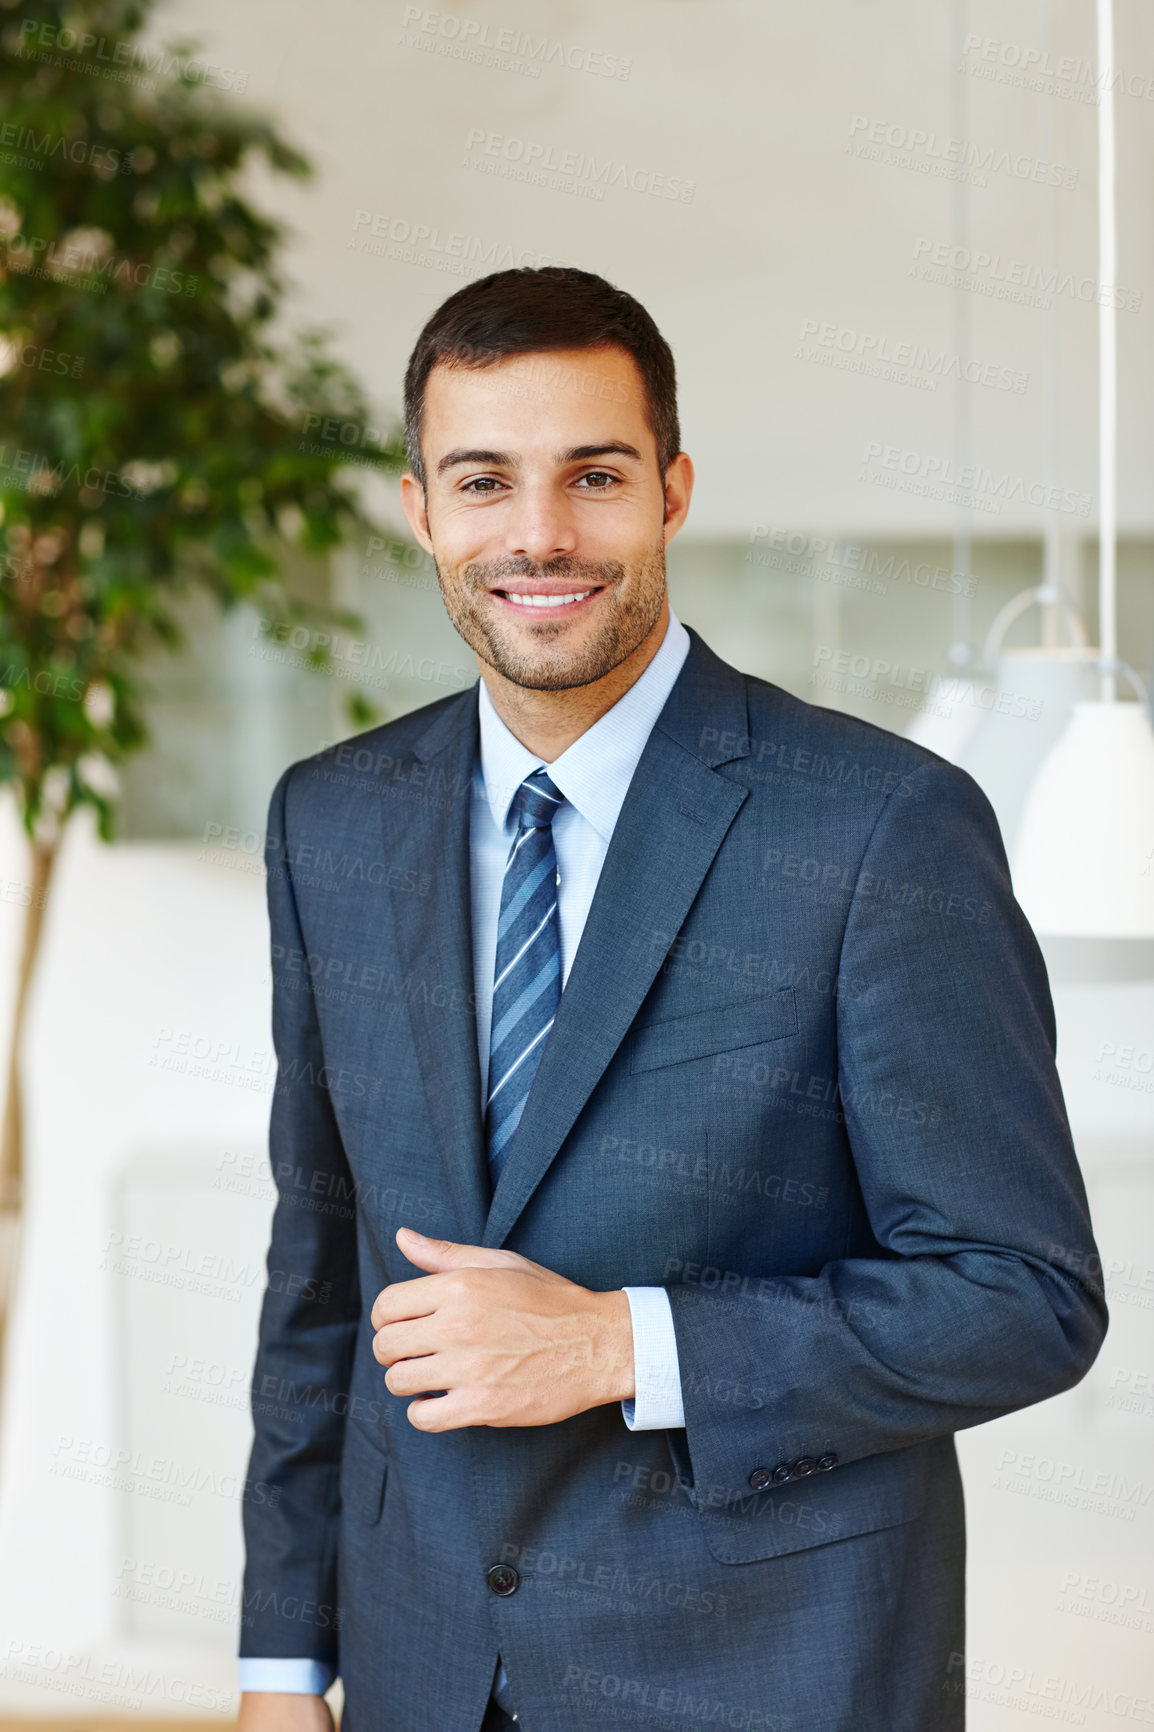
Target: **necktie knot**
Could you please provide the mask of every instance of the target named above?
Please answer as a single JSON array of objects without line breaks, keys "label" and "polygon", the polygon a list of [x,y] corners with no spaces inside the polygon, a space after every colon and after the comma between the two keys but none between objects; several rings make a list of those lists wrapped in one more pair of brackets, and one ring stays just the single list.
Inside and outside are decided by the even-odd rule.
[{"label": "necktie knot", "polygon": [[529,828],[542,828],[551,826],[557,811],[565,798],[552,782],[545,770],[540,768],[521,783],[514,797],[514,801],[520,825]]}]

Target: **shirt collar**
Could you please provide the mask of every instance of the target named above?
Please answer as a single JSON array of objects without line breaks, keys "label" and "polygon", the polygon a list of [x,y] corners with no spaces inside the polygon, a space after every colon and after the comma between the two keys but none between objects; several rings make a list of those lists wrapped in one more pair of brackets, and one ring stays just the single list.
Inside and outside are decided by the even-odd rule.
[{"label": "shirt collar", "polygon": [[[620,699],[546,768],[554,785],[608,844],[643,748],[682,668],[690,645],[689,634],[670,608],[668,625],[661,645],[641,675]],[[497,714],[483,678],[479,683],[480,767],[485,796],[498,829],[505,830],[514,794],[524,779],[545,762],[516,739]]]}]

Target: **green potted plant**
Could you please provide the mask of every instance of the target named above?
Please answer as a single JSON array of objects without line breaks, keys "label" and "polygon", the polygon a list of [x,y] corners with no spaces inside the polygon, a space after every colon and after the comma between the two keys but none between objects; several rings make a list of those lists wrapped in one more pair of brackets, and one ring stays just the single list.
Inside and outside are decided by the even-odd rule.
[{"label": "green potted plant", "polygon": [[[0,1341],[18,1234],[22,1168],[19,1057],[25,1007],[61,834],[77,807],[94,807],[101,835],[111,837],[116,803],[112,767],[145,745],[138,658],[156,648],[181,644],[180,600],[200,588],[226,609],[247,601],[271,619],[358,626],[355,615],[314,605],[294,592],[277,551],[291,544],[322,555],[366,527],[344,444],[315,436],[330,421],[370,428],[362,392],[319,333],[275,334],[284,289],[275,263],[284,232],[245,197],[245,172],[252,163],[301,179],[310,167],[269,122],[238,105],[237,76],[197,61],[189,44],[157,52],[141,38],[152,0],[79,0],[79,4],[3,0],[0,47],[0,781],[10,784],[29,840],[30,864],[0,1150]],[[367,432],[356,443],[357,466],[400,467],[402,443]],[[351,723],[364,727],[376,714],[356,692],[347,703]],[[326,667],[323,631],[309,662]]]}]

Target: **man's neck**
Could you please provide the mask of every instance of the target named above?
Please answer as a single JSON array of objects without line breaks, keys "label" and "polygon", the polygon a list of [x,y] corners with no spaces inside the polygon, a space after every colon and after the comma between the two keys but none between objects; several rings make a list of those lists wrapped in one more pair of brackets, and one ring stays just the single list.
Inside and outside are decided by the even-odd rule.
[{"label": "man's neck", "polygon": [[518,686],[478,657],[479,669],[497,714],[512,734],[531,752],[550,764],[612,708],[639,678],[659,650],[669,623],[668,599],[663,599],[660,615],[647,636],[625,660],[600,679],[590,684],[560,691],[544,691]]}]

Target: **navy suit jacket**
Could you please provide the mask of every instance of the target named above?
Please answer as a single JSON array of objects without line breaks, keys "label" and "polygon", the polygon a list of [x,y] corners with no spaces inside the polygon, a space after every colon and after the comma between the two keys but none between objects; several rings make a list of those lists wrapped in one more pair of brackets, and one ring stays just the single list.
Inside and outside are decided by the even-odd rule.
[{"label": "navy suit jacket", "polygon": [[[1015,900],[992,808],[970,777],[896,735],[805,703],[720,661],[694,632],[689,656],[636,768],[530,1100],[492,1196],[482,1138],[470,938],[469,795],[478,742],[475,686],[291,767],[273,793],[268,848],[277,1079],[270,1130],[276,1206],[254,1381],[242,1654],[336,1659],[351,1732],[476,1732],[500,1651],[525,1732],[584,1732],[624,1720],[813,1732],[941,1732],[964,1724],[964,1519],[953,1433],[1047,1398],[1080,1380],[1107,1327],[1088,1212],[1054,1064],[1055,1027],[1043,960]],[[386,1284],[420,1276],[393,1241],[402,1223],[439,1238],[512,1249],[595,1290],[659,1283],[671,1294],[686,1426],[630,1433],[616,1401],[550,1427],[416,1432],[371,1353],[370,1305]]]}]

